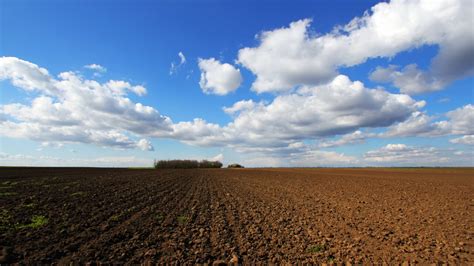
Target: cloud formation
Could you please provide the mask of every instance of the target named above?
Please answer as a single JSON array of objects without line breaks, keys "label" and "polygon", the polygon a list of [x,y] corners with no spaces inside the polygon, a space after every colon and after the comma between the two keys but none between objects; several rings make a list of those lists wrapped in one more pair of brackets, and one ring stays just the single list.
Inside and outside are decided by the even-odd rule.
[{"label": "cloud formation", "polygon": [[[340,67],[350,67],[363,63],[368,59],[380,57],[392,57],[401,52],[427,45],[437,45],[440,51],[433,60],[429,72],[425,75],[413,65],[407,67],[389,80],[402,85],[403,92],[416,93],[439,89],[451,81],[474,73],[474,38],[470,22],[473,16],[472,3],[468,0],[451,0],[441,1],[419,0],[394,0],[389,3],[380,3],[374,6],[361,17],[357,17],[345,25],[334,28],[332,32],[322,35],[309,33],[311,19],[305,19],[293,22],[287,27],[263,32],[258,35],[259,46],[240,49],[237,61],[256,75],[256,79],[251,88],[258,93],[269,92],[282,92],[290,90],[299,85],[314,85],[324,83],[335,77]],[[430,85],[422,89],[423,83]],[[387,71],[394,72],[394,68]]]},{"label": "cloud formation", "polygon": [[99,157],[93,158],[78,158],[68,159],[51,156],[36,156],[21,154],[9,154],[0,152],[0,166],[52,166],[95,167],[122,167],[126,166],[145,167],[151,167],[153,163],[153,159],[139,158],[132,156]]},{"label": "cloud formation", "polygon": [[441,149],[433,147],[424,147],[410,146],[403,144],[387,144],[387,145],[378,149],[370,151],[364,154],[364,160],[370,165],[410,166],[418,166],[422,165],[427,166],[434,166],[451,165],[455,163],[460,166],[468,165],[472,164],[472,157],[470,158],[464,154],[448,149]]},{"label": "cloud formation", "polygon": [[108,70],[105,67],[98,64],[88,64],[90,65],[85,65],[84,68],[92,70],[103,73],[104,73]]},{"label": "cloud formation", "polygon": [[318,147],[321,148],[325,148],[336,147],[354,144],[364,143],[367,138],[370,137],[374,136],[376,134],[373,134],[365,133],[359,130],[343,135],[338,139],[336,140],[328,140],[319,142]]},{"label": "cloud formation", "polygon": [[464,136],[457,138],[451,139],[450,142],[452,143],[459,144],[474,145],[474,135],[464,135]]},{"label": "cloud formation", "polygon": [[369,78],[374,81],[381,83],[392,83],[403,93],[413,95],[442,89],[446,82],[441,82],[437,80],[432,76],[418,69],[417,64],[411,64],[401,69],[403,70],[398,70],[400,66],[391,65],[386,68],[381,67],[377,67],[376,70],[371,73],[370,74]]},{"label": "cloud formation", "polygon": [[224,156],[221,152],[220,154],[218,154],[215,156],[208,159],[210,161],[216,161],[223,162],[224,160]]},{"label": "cloud formation", "polygon": [[[118,80],[111,80],[102,83],[84,78],[75,72],[62,72],[55,79],[47,70],[27,61],[10,57],[1,57],[0,62],[0,80],[10,80],[16,87],[39,94],[29,104],[13,103],[0,105],[0,135],[17,138],[25,138],[55,145],[66,143],[86,143],[122,149],[136,148],[146,150],[155,149],[147,138],[155,137],[176,139],[185,143],[198,146],[229,147],[238,152],[255,155],[259,158],[272,158],[271,164],[289,162],[293,165],[313,164],[317,161],[326,166],[348,165],[360,162],[380,162],[375,151],[367,154],[364,160],[338,153],[317,150],[317,148],[327,148],[363,142],[368,137],[377,136],[373,133],[365,133],[364,129],[389,127],[387,131],[378,135],[384,137],[417,136],[462,135],[474,135],[474,106],[467,105],[445,114],[446,120],[437,121],[420,110],[425,106],[425,101],[417,101],[405,94],[394,94],[381,89],[369,89],[362,82],[350,80],[347,76],[339,75],[327,84],[315,86],[303,86],[289,94],[279,95],[269,102],[264,101],[242,100],[222,109],[232,117],[232,121],[224,126],[208,122],[201,118],[175,123],[152,107],[133,102],[127,96],[132,93],[141,96],[146,94],[146,87]],[[309,146],[302,141],[328,138],[341,134],[338,140],[320,141],[316,147]],[[471,137],[452,139],[453,143],[469,142]],[[395,145],[381,150],[394,150]]]},{"label": "cloud formation", "polygon": [[303,167],[307,166],[318,167],[336,167],[356,165],[360,161],[358,158],[335,152],[314,150],[309,150],[300,153],[280,154],[270,156],[267,154],[258,154],[254,157],[247,158],[242,160],[242,164],[247,167],[259,167],[263,166],[270,167]]},{"label": "cloud formation", "polygon": [[204,93],[208,94],[225,95],[236,90],[240,85],[242,81],[242,77],[240,73],[240,70],[231,65],[227,63],[222,63],[214,58],[205,59],[199,58],[198,63],[199,68],[201,72],[201,76],[199,84]]},{"label": "cloud formation", "polygon": [[40,141],[72,142],[89,143],[104,146],[123,148],[133,148],[137,147],[146,150],[152,150],[151,143],[144,144],[143,140],[134,140],[133,136],[158,134],[159,132],[171,130],[171,120],[167,117],[160,115],[158,111],[152,107],[133,102],[125,96],[130,92],[134,93],[140,96],[146,94],[146,89],[139,85],[134,86],[124,81],[116,81],[112,80],[105,83],[100,83],[94,80],[88,80],[73,72],[63,72],[59,74],[57,79],[51,76],[47,70],[29,62],[13,57],[1,57],[0,62],[0,80],[9,80],[18,88],[39,93],[40,95],[33,99],[30,105],[16,103],[0,105],[0,115],[5,118],[0,120],[1,125],[0,134],[5,136],[30,139]]},{"label": "cloud formation", "polygon": [[340,134],[350,133],[362,128],[384,127],[403,121],[424,106],[424,101],[416,101],[409,96],[401,94],[392,94],[380,89],[368,89],[360,81],[351,81],[347,76],[339,75],[330,84],[302,88],[296,93],[278,96],[270,103],[260,102],[256,103],[250,100],[237,102],[233,106],[224,108],[225,111],[233,116],[233,121],[223,127],[216,124],[210,124],[202,119],[175,124],[173,134],[186,137],[185,142],[190,144],[206,146],[217,145],[227,145],[251,148],[284,148],[305,139],[312,139]]},{"label": "cloud formation", "polygon": [[474,105],[469,104],[448,112],[444,115],[447,119],[438,121],[434,121],[434,118],[422,112],[415,112],[406,120],[388,128],[387,131],[381,134],[382,137],[398,137],[421,136],[432,137],[450,135],[470,135],[474,134]]}]

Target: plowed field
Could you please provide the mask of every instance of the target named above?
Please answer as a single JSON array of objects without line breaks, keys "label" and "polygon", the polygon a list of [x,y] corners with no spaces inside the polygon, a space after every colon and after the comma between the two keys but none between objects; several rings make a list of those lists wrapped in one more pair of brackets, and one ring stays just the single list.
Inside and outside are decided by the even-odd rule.
[{"label": "plowed field", "polygon": [[270,263],[329,263],[333,262],[356,263],[433,262],[474,263],[474,211],[474,169],[378,169],[227,169],[163,170],[43,168],[0,168],[0,262],[43,263],[95,262],[110,263],[176,262],[183,263],[225,263],[234,262],[249,264],[257,262]]}]

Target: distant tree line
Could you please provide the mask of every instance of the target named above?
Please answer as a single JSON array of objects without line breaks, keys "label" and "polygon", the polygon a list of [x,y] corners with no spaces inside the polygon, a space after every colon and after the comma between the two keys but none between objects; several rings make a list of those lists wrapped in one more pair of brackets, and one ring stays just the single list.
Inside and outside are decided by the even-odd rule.
[{"label": "distant tree line", "polygon": [[194,160],[162,160],[156,161],[155,159],[154,166],[157,169],[181,169],[202,168],[220,168],[224,165],[219,161],[212,161],[204,160],[200,161]]},{"label": "distant tree line", "polygon": [[244,168],[242,165],[234,163],[235,164],[230,164],[226,167],[231,168]]}]

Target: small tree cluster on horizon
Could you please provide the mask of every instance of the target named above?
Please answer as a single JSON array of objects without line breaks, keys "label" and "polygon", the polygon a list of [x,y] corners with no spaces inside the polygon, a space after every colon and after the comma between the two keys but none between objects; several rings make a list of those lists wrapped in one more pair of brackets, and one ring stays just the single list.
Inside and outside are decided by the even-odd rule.
[{"label": "small tree cluster on horizon", "polygon": [[245,167],[239,164],[235,163],[234,164],[230,164],[226,167],[231,168],[243,168]]},{"label": "small tree cluster on horizon", "polygon": [[154,163],[154,167],[157,169],[181,169],[202,168],[220,168],[224,165],[219,161],[212,161],[204,160],[200,161],[194,160],[162,160],[156,161],[155,159]]}]

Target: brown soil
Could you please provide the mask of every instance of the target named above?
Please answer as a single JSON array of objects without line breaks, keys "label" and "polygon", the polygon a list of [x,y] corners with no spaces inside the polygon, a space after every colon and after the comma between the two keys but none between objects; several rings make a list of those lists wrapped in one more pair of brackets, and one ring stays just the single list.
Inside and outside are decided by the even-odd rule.
[{"label": "brown soil", "polygon": [[332,262],[357,263],[394,263],[411,262],[460,263],[467,264],[474,262],[473,240],[474,234],[474,168],[453,169],[238,169],[160,170],[45,168],[0,168],[0,262],[43,263],[95,262],[112,263],[172,262],[187,263],[209,263],[228,262],[248,263],[328,263]]}]

